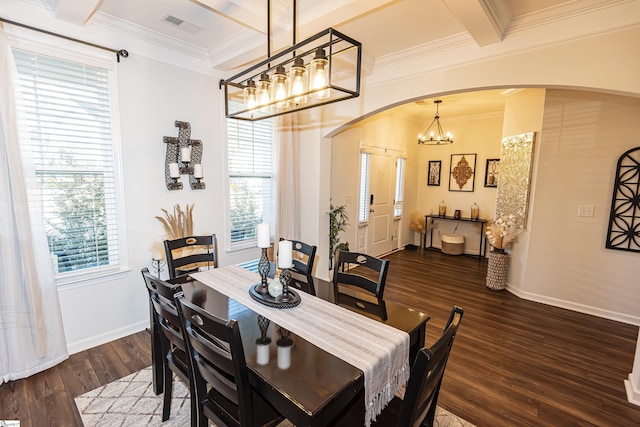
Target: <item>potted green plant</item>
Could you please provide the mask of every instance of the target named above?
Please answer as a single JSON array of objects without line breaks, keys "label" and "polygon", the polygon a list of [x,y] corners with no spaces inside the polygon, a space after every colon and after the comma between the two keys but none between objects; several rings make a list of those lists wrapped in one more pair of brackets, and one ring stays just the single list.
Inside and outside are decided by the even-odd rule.
[{"label": "potted green plant", "polygon": [[333,266],[335,251],[340,244],[339,232],[344,232],[348,223],[348,217],[346,213],[346,205],[335,206],[330,202],[330,209],[329,216],[330,214],[329,235],[329,269],[331,270]]}]

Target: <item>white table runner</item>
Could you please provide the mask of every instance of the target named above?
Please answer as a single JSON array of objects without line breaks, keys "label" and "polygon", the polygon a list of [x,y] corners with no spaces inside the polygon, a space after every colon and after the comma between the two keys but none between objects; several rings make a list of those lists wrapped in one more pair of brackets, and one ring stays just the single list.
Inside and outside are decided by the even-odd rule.
[{"label": "white table runner", "polygon": [[409,334],[303,292],[298,307],[287,309],[272,308],[254,301],[249,294],[249,288],[260,280],[259,275],[237,266],[228,266],[192,274],[195,279],[244,305],[255,312],[273,321],[313,344],[363,371],[365,383],[366,427],[375,419],[407,381],[409,376]]}]

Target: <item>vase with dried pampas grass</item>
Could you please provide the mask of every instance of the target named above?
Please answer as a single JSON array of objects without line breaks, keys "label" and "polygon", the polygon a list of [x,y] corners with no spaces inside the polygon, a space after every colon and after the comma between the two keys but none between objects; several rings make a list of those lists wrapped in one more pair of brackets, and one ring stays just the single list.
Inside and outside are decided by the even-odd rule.
[{"label": "vase with dried pampas grass", "polygon": [[155,241],[152,248],[153,258],[156,259],[166,260],[164,248],[164,240],[173,240],[193,235],[193,220],[192,215],[194,204],[187,204],[185,211],[177,204],[175,204],[172,214],[165,209],[161,209],[164,215],[155,217],[161,224],[165,234],[162,241]]}]

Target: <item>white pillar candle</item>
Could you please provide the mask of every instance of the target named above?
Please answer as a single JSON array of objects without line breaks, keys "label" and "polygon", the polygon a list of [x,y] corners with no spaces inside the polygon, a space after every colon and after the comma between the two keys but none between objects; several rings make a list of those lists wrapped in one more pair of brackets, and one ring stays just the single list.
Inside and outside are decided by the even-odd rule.
[{"label": "white pillar candle", "polygon": [[186,146],[188,147],[182,147],[181,150],[181,161],[184,162],[189,162],[191,161],[190,157],[191,153],[190,147]]},{"label": "white pillar candle", "polygon": [[170,163],[169,166],[170,177],[173,178],[179,178],[180,174],[178,163]]},{"label": "white pillar candle", "polygon": [[278,368],[285,370],[289,368],[291,364],[291,345],[285,346],[277,346],[277,362]]},{"label": "white pillar candle", "polygon": [[286,268],[290,268],[293,266],[292,261],[292,242],[287,240],[283,240],[279,242],[278,259],[278,267],[282,269]]},{"label": "white pillar candle", "polygon": [[193,174],[194,178],[199,179],[203,178],[203,171],[202,164],[195,164]]},{"label": "white pillar candle", "polygon": [[259,365],[265,365],[269,363],[269,356],[270,358],[269,349],[269,344],[256,344],[257,352],[257,358],[256,360]]},{"label": "white pillar candle", "polygon": [[257,246],[260,248],[270,248],[270,228],[269,223],[261,223],[257,225]]}]

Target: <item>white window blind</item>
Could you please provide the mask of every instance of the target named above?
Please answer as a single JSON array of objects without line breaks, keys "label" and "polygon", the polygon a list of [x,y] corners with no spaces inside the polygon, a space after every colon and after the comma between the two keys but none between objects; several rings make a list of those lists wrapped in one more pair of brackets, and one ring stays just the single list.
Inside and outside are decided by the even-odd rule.
[{"label": "white window blind", "polygon": [[51,258],[57,278],[79,271],[87,272],[119,265],[120,257],[118,241],[116,183],[109,85],[109,70],[20,50],[13,50],[18,72],[21,98],[18,108],[22,111],[21,135],[28,138],[29,143],[23,145],[23,149],[30,149],[29,155],[34,165]]},{"label": "white window blind", "polygon": [[256,225],[262,222],[271,222],[272,186],[274,121],[269,119],[253,122],[234,119],[227,119],[228,143],[229,197],[229,221],[228,225],[230,246],[232,249],[250,245],[256,241]]},{"label": "white window blind", "polygon": [[396,185],[395,192],[394,213],[394,217],[398,218],[402,216],[403,211],[404,191],[404,173],[405,159],[400,157],[396,161]]},{"label": "white window blind", "polygon": [[370,154],[365,152],[361,152],[360,177],[360,189],[359,212],[359,222],[362,223],[368,221],[369,217],[370,193]]}]

